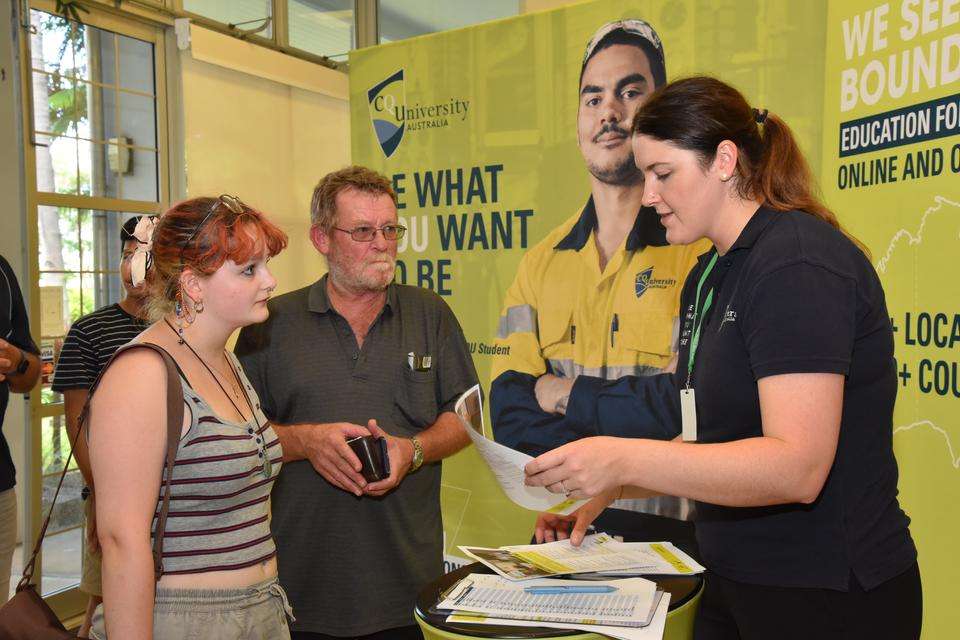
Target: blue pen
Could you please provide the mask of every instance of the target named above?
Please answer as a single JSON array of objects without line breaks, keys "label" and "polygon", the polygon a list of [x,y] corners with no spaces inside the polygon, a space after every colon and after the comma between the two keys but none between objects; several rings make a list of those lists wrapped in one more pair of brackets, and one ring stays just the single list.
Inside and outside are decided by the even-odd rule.
[{"label": "blue pen", "polygon": [[527,587],[523,590],[529,594],[539,595],[554,594],[587,593],[609,593],[618,591],[617,587],[608,585],[584,586],[575,585],[566,586],[558,585],[556,586],[535,586]]}]

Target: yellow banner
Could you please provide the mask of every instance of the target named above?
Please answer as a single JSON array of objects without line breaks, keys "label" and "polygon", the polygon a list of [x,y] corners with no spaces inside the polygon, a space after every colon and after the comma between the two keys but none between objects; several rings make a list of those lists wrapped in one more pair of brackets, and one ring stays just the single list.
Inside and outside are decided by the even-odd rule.
[{"label": "yellow banner", "polygon": [[[399,281],[433,289],[446,298],[464,327],[482,383],[486,386],[502,297],[524,252],[584,205],[589,194],[588,175],[576,141],[579,76],[584,47],[597,27],[613,19],[641,18],[652,24],[663,41],[668,79],[696,73],[713,74],[738,87],[756,107],[769,109],[789,123],[822,183],[827,201],[850,231],[867,244],[884,282],[896,334],[901,385],[893,440],[901,467],[901,499],[919,546],[925,587],[925,638],[949,637],[960,624],[960,610],[948,603],[960,563],[952,532],[960,526],[960,429],[953,411],[960,393],[955,347],[960,340],[959,285],[953,275],[960,220],[960,150],[957,134],[960,55],[958,2],[917,0],[891,2],[762,0],[752,3],[675,0],[624,1],[602,0],[351,52],[352,161],[378,169],[392,178],[398,193],[400,219],[410,230],[400,245]],[[469,449],[445,463],[442,500],[448,559],[456,563],[456,545],[494,546],[523,543],[531,537],[534,515],[508,503],[478,456]]]},{"label": "yellow banner", "polygon": [[893,326],[898,373],[898,396],[894,419],[893,443],[900,470],[900,503],[912,520],[911,532],[917,544],[924,587],[924,638],[952,638],[960,624],[955,585],[960,563],[955,533],[960,527],[960,431],[958,420],[960,328],[960,282],[955,276],[960,233],[960,10],[958,2],[843,0],[830,3],[827,22],[822,183],[826,200],[851,233],[867,245],[882,281]]}]

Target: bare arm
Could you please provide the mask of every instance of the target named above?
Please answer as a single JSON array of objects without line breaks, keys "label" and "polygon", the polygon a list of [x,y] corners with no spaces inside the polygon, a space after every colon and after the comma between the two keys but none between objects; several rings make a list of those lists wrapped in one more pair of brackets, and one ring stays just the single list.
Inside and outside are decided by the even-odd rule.
[{"label": "bare arm", "polygon": [[159,355],[141,350],[123,354],[108,369],[92,402],[89,443],[91,465],[99,499],[96,504],[99,537],[103,560],[103,591],[107,632],[110,637],[148,640],[152,639],[154,594],[154,573],[151,545],[151,525],[157,505],[166,445],[165,370]]},{"label": "bare arm", "polygon": [[821,491],[833,462],[837,446],[842,406],[844,378],[837,374],[810,373],[777,375],[763,378],[758,382],[763,436],[717,444],[705,444],[609,438],[590,438],[569,444],[541,456],[527,466],[528,482],[558,491],[563,487],[575,497],[594,496],[619,484],[642,487],[654,493],[680,496],[720,505],[741,507],[814,502]]},{"label": "bare arm", "polygon": [[441,460],[461,450],[470,443],[470,439],[456,414],[452,412],[442,412],[432,425],[417,434],[417,438],[423,447],[424,455],[424,463]]},{"label": "bare arm", "polygon": [[[39,358],[35,354],[29,353],[4,340],[0,339],[0,381],[8,381],[10,391],[17,393],[28,393],[38,382],[41,367]],[[28,362],[28,369],[23,373],[18,375],[15,371],[24,357]]]},{"label": "bare arm", "polygon": [[93,478],[90,465],[89,453],[86,440],[83,436],[77,437],[79,427],[78,422],[80,414],[89,395],[89,390],[82,388],[66,389],[63,393],[67,431],[71,442],[76,442],[73,453],[85,482],[88,487],[93,487]]}]

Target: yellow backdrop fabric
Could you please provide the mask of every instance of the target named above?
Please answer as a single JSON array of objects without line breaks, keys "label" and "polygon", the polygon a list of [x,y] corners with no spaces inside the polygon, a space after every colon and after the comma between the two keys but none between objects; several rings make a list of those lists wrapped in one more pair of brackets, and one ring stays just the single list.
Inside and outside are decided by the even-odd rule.
[{"label": "yellow backdrop fabric", "polygon": [[893,326],[899,381],[894,421],[894,447],[900,470],[900,502],[912,520],[911,531],[918,547],[924,588],[924,639],[954,638],[960,625],[956,580],[960,570],[960,554],[955,535],[960,526],[960,376],[957,353],[960,348],[960,281],[956,278],[960,227],[960,3],[907,0],[892,2],[858,1],[830,2],[827,24],[826,67],[824,77],[822,186],[825,198],[851,233],[867,245],[882,281]]},{"label": "yellow backdrop fabric", "polygon": [[[949,409],[960,395],[954,344],[960,342],[957,285],[953,278],[960,206],[955,95],[948,100],[940,137],[924,142],[900,138],[901,146],[875,152],[851,148],[853,133],[847,132],[847,146],[859,153],[841,157],[841,123],[957,94],[959,60],[957,4],[910,1],[891,3],[771,0],[698,2],[691,0],[614,1],[602,0],[356,51],[350,57],[352,160],[391,176],[399,194],[399,216],[410,231],[401,243],[397,280],[437,290],[457,313],[472,349],[481,381],[486,382],[502,297],[525,250],[583,205],[589,194],[588,176],[576,144],[577,91],[583,50],[592,33],[607,20],[639,16],[652,24],[663,40],[668,79],[706,72],[737,86],[754,105],[777,114],[791,125],[841,221],[869,247],[885,285],[896,330],[898,365],[908,368],[897,409],[895,444],[901,467],[901,497],[919,545],[927,606],[924,638],[948,637],[960,621],[958,608],[947,606],[958,564],[952,533],[960,523],[960,429]],[[459,562],[457,544],[493,546],[529,540],[535,515],[509,504],[473,449],[445,462],[442,501],[448,561]],[[851,187],[854,171],[863,183],[875,158],[897,157],[898,180]],[[909,179],[904,172],[908,156],[917,155]],[[906,73],[908,86],[900,92],[901,73]]]}]

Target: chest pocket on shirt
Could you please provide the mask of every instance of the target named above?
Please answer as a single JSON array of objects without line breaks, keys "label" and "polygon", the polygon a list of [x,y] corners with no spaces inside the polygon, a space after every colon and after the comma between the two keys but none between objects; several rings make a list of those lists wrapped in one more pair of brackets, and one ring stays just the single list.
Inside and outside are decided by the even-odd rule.
[{"label": "chest pocket on shirt", "polygon": [[553,309],[543,309],[538,315],[538,323],[539,341],[541,349],[546,357],[556,357],[555,353],[550,352],[564,345],[570,345],[572,337],[572,311],[568,308],[555,308]]},{"label": "chest pocket on shirt", "polygon": [[637,364],[644,364],[661,368],[667,364],[672,356],[672,348],[674,332],[674,321],[672,313],[646,311],[642,312],[633,311],[619,314],[619,336],[623,348],[637,352]]},{"label": "chest pocket on shirt", "polygon": [[415,371],[410,369],[404,361],[394,399],[394,409],[397,426],[414,433],[427,427],[436,420],[438,409],[436,394],[437,378],[435,368],[425,371]]}]

